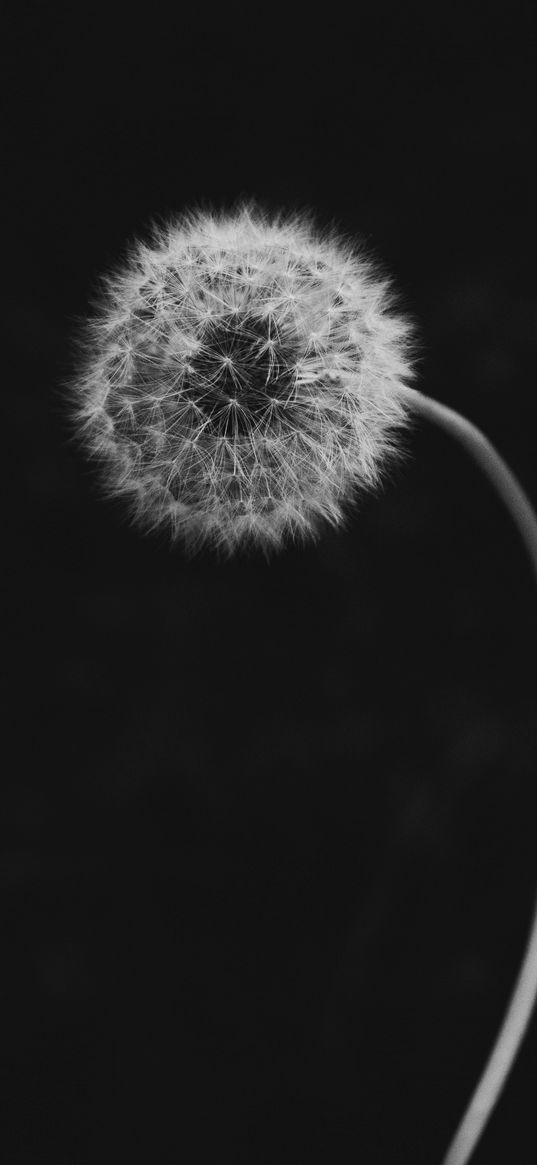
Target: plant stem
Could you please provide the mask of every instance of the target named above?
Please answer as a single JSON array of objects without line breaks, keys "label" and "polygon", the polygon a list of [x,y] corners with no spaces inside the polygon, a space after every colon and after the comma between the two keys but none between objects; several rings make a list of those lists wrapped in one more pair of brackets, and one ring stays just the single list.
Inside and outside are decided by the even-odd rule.
[{"label": "plant stem", "polygon": [[[489,1119],[513,1064],[529,1024],[537,995],[537,904],[536,906],[524,955],[500,1031],[476,1088],[441,1165],[466,1165]],[[485,473],[509,510],[528,552],[537,578],[537,516],[527,496],[513,473],[492,444],[476,426],[454,410],[426,397],[416,390],[404,387],[403,394],[409,404],[420,415],[440,426],[461,442]]]}]

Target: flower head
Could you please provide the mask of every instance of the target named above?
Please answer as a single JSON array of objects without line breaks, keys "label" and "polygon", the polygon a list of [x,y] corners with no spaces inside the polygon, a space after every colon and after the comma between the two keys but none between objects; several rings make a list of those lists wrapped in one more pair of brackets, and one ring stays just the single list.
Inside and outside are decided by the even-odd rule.
[{"label": "flower head", "polygon": [[230,213],[196,208],[165,224],[153,224],[150,243],[135,240],[122,267],[105,277],[96,312],[79,337],[80,361],[68,391],[75,434],[100,466],[104,493],[126,498],[132,518],[147,530],[165,528],[191,552],[206,543],[228,554],[249,544],[268,551],[282,548],[287,537],[317,537],[321,523],[342,524],[345,506],[359,488],[377,485],[388,456],[398,451],[396,435],[408,419],[407,407],[397,390],[411,375],[409,322],[393,312],[389,279],[379,277],[374,263],[332,230],[318,232],[306,212],[269,214],[253,202],[241,202]]}]

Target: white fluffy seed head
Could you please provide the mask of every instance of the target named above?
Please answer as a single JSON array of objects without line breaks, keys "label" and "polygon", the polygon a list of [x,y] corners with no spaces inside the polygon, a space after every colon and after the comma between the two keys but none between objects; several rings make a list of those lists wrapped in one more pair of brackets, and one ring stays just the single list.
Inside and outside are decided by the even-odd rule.
[{"label": "white fluffy seed head", "polygon": [[323,523],[340,524],[359,487],[377,486],[388,461],[401,450],[400,436],[410,414],[400,389],[411,376],[412,325],[394,310],[391,285],[368,256],[331,230],[317,231],[309,212],[270,214],[253,201],[242,201],[229,212],[197,207],[168,222],[152,224],[150,242],[134,241],[121,268],[104,278],[95,313],[79,333],[77,371],[65,388],[74,435],[99,466],[103,493],[125,498],[131,518],[147,530],[165,529],[191,553],[208,544],[226,555],[250,545],[269,553],[282,548],[288,538],[316,538]]}]

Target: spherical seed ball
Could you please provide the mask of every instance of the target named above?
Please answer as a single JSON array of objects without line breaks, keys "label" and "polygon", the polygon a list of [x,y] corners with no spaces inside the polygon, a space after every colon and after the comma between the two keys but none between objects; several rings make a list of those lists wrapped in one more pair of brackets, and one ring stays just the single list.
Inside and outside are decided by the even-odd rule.
[{"label": "spherical seed ball", "polygon": [[163,224],[152,224],[150,242],[134,241],[122,266],[105,278],[93,317],[87,320],[78,338],[77,372],[67,388],[71,417],[78,440],[99,465],[103,493],[126,498],[131,519],[147,530],[164,528],[191,553],[206,544],[229,554],[250,544],[268,553],[282,548],[288,538],[317,538],[323,523],[340,524],[359,487],[375,487],[389,458],[399,451],[398,437],[409,416],[398,390],[411,376],[411,328],[407,320],[393,312],[390,283],[361,251],[331,230],[317,231],[308,212],[270,214],[252,201],[240,203],[230,212],[194,208]]}]

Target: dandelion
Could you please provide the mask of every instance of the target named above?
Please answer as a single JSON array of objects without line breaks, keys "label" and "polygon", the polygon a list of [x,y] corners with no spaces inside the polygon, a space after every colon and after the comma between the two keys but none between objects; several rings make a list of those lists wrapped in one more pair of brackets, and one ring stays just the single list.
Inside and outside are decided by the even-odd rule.
[{"label": "dandelion", "polygon": [[[253,202],[242,202],[229,214],[197,209],[153,228],[150,243],[133,242],[123,267],[105,278],[95,317],[86,322],[79,338],[80,359],[75,377],[66,387],[74,435],[99,465],[104,493],[126,499],[132,519],[147,530],[165,529],[191,553],[206,544],[229,555],[249,545],[268,553],[282,548],[288,538],[316,538],[323,523],[343,524],[348,503],[362,490],[378,485],[391,459],[403,452],[402,435],[411,418],[419,415],[440,425],[461,442],[490,480],[516,524],[537,575],[537,516],[515,475],[481,431],[467,419],[411,387],[413,330],[407,318],[395,311],[391,284],[365,252],[331,230],[319,233],[307,213],[269,215]],[[506,1081],[528,1027],[537,995],[537,907],[519,973],[493,1050],[446,1155],[443,1165],[467,1165]]]},{"label": "dandelion", "polygon": [[207,544],[228,555],[248,545],[270,554],[291,539],[317,538],[323,522],[340,526],[357,491],[377,486],[391,458],[403,452],[399,438],[410,412],[397,388],[411,377],[411,324],[394,310],[390,281],[378,273],[378,265],[334,230],[316,231],[310,212],[270,215],[253,201],[240,203],[229,213],[198,209],[161,224],[152,223],[150,244],[135,240],[122,267],[104,278],[95,316],[86,322],[78,338],[80,358],[68,393],[75,434],[99,467],[103,494],[124,498],[132,520],[147,530],[164,529],[190,553]]}]

